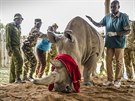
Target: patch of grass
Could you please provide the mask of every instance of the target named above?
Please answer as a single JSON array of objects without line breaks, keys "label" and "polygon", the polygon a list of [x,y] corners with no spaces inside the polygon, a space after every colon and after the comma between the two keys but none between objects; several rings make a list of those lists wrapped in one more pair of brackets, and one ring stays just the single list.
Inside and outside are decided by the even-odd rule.
[{"label": "patch of grass", "polygon": [[9,68],[5,68],[7,67],[3,68],[0,68],[0,83],[8,83],[9,77]]}]

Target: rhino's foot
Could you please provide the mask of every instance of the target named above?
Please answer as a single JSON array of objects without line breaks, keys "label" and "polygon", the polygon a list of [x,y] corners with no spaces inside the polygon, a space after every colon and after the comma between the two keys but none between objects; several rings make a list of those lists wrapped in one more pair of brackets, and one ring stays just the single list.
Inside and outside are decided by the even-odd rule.
[{"label": "rhino's foot", "polygon": [[90,81],[82,83],[86,86],[94,86],[94,82],[93,81]]}]

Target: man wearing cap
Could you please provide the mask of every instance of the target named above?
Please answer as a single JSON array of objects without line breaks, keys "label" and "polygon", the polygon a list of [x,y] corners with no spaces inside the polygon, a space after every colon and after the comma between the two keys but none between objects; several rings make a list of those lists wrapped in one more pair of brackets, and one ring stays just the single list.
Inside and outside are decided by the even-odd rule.
[{"label": "man wearing cap", "polygon": [[[57,54],[57,52],[56,45],[54,44],[52,44],[51,49],[48,53],[47,58],[47,62],[45,70],[46,75],[48,75],[49,70],[50,66],[50,61],[54,59]],[[58,27],[58,26],[55,22],[53,25],[48,27],[48,31],[49,30],[55,33],[56,34],[64,34],[57,31]]]},{"label": "man wearing cap", "polygon": [[[44,33],[40,32],[40,28],[42,23],[41,19],[37,18],[39,19],[35,19],[34,27],[32,28],[30,32],[28,37],[27,38],[23,43],[22,48],[22,50],[24,54],[24,67],[23,76],[23,80],[32,81],[33,79],[33,74],[34,74],[37,63],[36,57],[35,56],[33,52],[33,47],[36,45],[38,37],[42,37],[44,35],[42,34]],[[29,71],[29,76],[27,78],[27,74]],[[30,68],[30,73],[29,70]]]},{"label": "man wearing cap", "polygon": [[14,15],[14,22],[8,23],[6,26],[6,47],[8,54],[11,58],[10,71],[9,83],[14,83],[14,82],[18,83],[22,83],[22,81],[20,77],[21,73],[22,73],[22,69],[23,61],[20,49],[20,43],[21,29],[20,24],[21,24],[23,19],[21,14],[18,13]]}]

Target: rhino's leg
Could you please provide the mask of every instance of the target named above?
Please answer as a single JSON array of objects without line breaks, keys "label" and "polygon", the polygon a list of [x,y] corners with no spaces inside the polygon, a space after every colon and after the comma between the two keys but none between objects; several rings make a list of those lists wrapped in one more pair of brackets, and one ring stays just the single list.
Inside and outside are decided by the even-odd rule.
[{"label": "rhino's leg", "polygon": [[37,84],[46,85],[51,84],[59,81],[60,77],[59,73],[54,71],[55,72],[53,72],[49,75],[46,77],[40,79],[36,79],[32,82],[35,84]]},{"label": "rhino's leg", "polygon": [[93,54],[84,65],[83,75],[84,79],[84,85],[93,85],[92,81],[90,81],[90,76],[93,71],[94,71],[97,66],[97,54]]}]

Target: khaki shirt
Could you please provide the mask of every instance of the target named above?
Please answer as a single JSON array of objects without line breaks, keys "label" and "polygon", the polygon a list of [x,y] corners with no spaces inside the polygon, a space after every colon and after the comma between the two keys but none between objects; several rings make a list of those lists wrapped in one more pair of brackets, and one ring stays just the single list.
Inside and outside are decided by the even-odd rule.
[{"label": "khaki shirt", "polygon": [[16,23],[10,23],[6,25],[6,46],[7,50],[12,50],[13,47],[19,46],[20,48],[20,41],[21,33],[21,29],[19,25],[18,27],[14,24]]},{"label": "khaki shirt", "polygon": [[126,42],[127,46],[126,48],[128,48],[134,50],[135,50],[135,21],[133,21],[130,23],[131,29],[130,33],[127,37],[127,44]]}]

